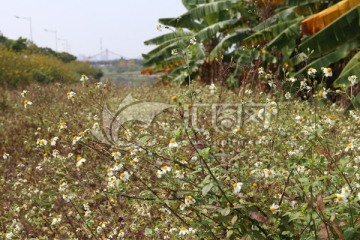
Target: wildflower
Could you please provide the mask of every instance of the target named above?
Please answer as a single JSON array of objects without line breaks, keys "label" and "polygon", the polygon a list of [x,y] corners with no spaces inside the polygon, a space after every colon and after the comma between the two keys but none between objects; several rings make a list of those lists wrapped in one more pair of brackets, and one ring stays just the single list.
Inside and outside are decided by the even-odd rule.
[{"label": "wildflower", "polygon": [[299,173],[303,173],[307,170],[306,169],[304,166],[300,165],[297,166],[297,170]]},{"label": "wildflower", "polygon": [[291,99],[291,95],[288,91],[285,95],[285,97],[287,100]]},{"label": "wildflower", "polygon": [[333,125],[334,123],[333,118],[334,120],[334,117],[329,115],[330,116],[326,116],[324,122],[330,124],[328,125]]},{"label": "wildflower", "polygon": [[343,194],[336,194],[336,202],[341,203],[343,204],[347,202],[347,197]]},{"label": "wildflower", "polygon": [[215,84],[211,83],[211,85],[209,87],[210,93],[213,94],[215,93],[217,88],[216,88]]},{"label": "wildflower", "polygon": [[84,82],[88,80],[89,78],[84,74],[82,74],[80,80],[80,82]]},{"label": "wildflower", "polygon": [[177,96],[172,96],[171,99],[173,102],[177,102],[178,98]]},{"label": "wildflower", "polygon": [[190,109],[194,106],[191,104],[187,104],[187,108]]},{"label": "wildflower", "polygon": [[58,128],[60,132],[61,131],[67,128],[67,126],[65,122],[61,122],[57,127],[57,130]]},{"label": "wildflower", "polygon": [[258,68],[258,73],[261,77],[262,76],[266,73],[265,72],[263,67],[259,67],[261,68]]},{"label": "wildflower", "polygon": [[351,191],[348,186],[346,186],[341,189],[341,194],[345,196],[346,198],[350,196]]},{"label": "wildflower", "polygon": [[98,88],[98,89],[102,87],[105,88],[106,86],[107,85],[102,82],[97,82],[96,84],[96,88]]},{"label": "wildflower", "polygon": [[178,147],[178,143],[174,140],[176,139],[171,139],[169,142],[169,148],[177,148]]},{"label": "wildflower", "polygon": [[48,140],[42,139],[37,139],[36,145],[37,144],[39,146],[46,146],[48,142],[46,141]]},{"label": "wildflower", "polygon": [[318,92],[318,96],[321,97],[323,97],[325,100],[327,97],[327,92],[325,88],[324,88]]},{"label": "wildflower", "polygon": [[246,95],[251,95],[253,91],[250,89],[246,89],[245,92]]},{"label": "wildflower", "polygon": [[348,151],[353,149],[354,147],[352,142],[348,142],[350,143],[346,144],[345,152],[349,152]]},{"label": "wildflower", "polygon": [[177,56],[178,54],[178,50],[176,49],[172,49],[171,53],[173,56]]},{"label": "wildflower", "polygon": [[263,174],[265,178],[269,178],[270,176],[270,178],[275,176],[275,172],[271,170],[267,169],[264,169],[263,172]]},{"label": "wildflower", "polygon": [[309,68],[308,69],[307,74],[310,76],[314,77],[316,75],[317,71],[317,70],[311,67]]},{"label": "wildflower", "polygon": [[58,217],[54,217],[52,221],[51,225],[56,225],[61,222],[62,218],[62,217],[60,214]]},{"label": "wildflower", "polygon": [[243,183],[239,182],[235,183],[232,184],[232,185],[234,189],[234,193],[236,194],[240,192],[243,185]]},{"label": "wildflower", "polygon": [[55,149],[53,150],[51,155],[56,158],[57,157],[59,156],[59,150]]},{"label": "wildflower", "polygon": [[278,205],[274,203],[270,206],[270,212],[271,210],[272,214],[275,214],[279,212],[279,205]]},{"label": "wildflower", "polygon": [[349,82],[350,80],[351,86],[355,85],[357,78],[357,76],[355,75],[351,75],[353,76],[349,76],[348,78]]},{"label": "wildflower", "polygon": [[6,153],[3,154],[3,159],[5,160],[9,158],[10,156],[10,154]]},{"label": "wildflower", "polygon": [[196,43],[196,38],[194,37],[193,36],[190,40],[190,44],[195,45]]},{"label": "wildflower", "polygon": [[170,170],[172,169],[168,166],[165,165],[161,167],[161,170],[165,173],[172,171]]},{"label": "wildflower", "polygon": [[289,81],[293,83],[297,81],[298,80],[294,77],[291,77],[287,79]]},{"label": "wildflower", "polygon": [[184,178],[184,171],[180,170],[176,170],[175,173],[175,178],[182,179]]},{"label": "wildflower", "polygon": [[187,228],[183,226],[181,227],[180,227],[179,231],[179,235],[185,235],[189,233]]},{"label": "wildflower", "polygon": [[80,139],[81,141],[81,136],[74,136],[72,139],[72,145],[75,145]]},{"label": "wildflower", "polygon": [[21,93],[21,95],[24,99],[25,97],[25,95],[29,92],[27,90],[23,90]]},{"label": "wildflower", "polygon": [[71,90],[70,92],[67,92],[67,97],[69,100],[73,100],[76,94],[75,92]]},{"label": "wildflower", "polygon": [[112,152],[112,154],[111,154],[113,158],[115,161],[120,159],[121,155],[121,153],[119,152]]},{"label": "wildflower", "polygon": [[60,137],[54,137],[50,140],[51,146],[55,146],[57,141],[59,138]]},{"label": "wildflower", "polygon": [[235,128],[233,131],[234,134],[238,133],[242,130],[239,128]]},{"label": "wildflower", "polygon": [[322,67],[321,69],[325,77],[331,77],[333,75],[332,70],[331,68],[326,68]]},{"label": "wildflower", "polygon": [[120,174],[120,179],[125,182],[125,181],[129,180],[130,176],[130,174],[126,171],[124,171],[124,172]]},{"label": "wildflower", "polygon": [[298,115],[295,117],[296,122],[299,124],[303,123],[305,120],[305,118]]},{"label": "wildflower", "polygon": [[86,159],[79,155],[77,158],[77,160],[76,167],[79,168],[86,162]]},{"label": "wildflower", "polygon": [[27,108],[28,105],[32,105],[32,102],[26,99],[22,102],[24,103],[24,108]]},{"label": "wildflower", "polygon": [[192,196],[189,196],[185,197],[185,206],[190,206],[190,205],[195,203],[196,201]]}]

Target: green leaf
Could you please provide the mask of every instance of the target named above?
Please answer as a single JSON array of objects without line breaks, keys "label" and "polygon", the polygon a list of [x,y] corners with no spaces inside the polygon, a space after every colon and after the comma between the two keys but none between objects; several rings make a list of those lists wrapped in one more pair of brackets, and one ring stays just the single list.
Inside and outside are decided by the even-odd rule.
[{"label": "green leaf", "polygon": [[358,52],[347,64],[342,71],[338,78],[334,81],[333,85],[334,87],[347,86],[345,87],[350,86],[351,83],[349,82],[348,77],[353,75],[358,76],[359,79],[360,77],[360,52]]},{"label": "green leaf", "polygon": [[220,214],[223,216],[226,216],[230,214],[231,210],[229,207],[227,208],[225,208],[220,210]]},{"label": "green leaf", "polygon": [[206,196],[213,186],[215,184],[212,183],[210,183],[206,185],[202,188],[202,196]]}]

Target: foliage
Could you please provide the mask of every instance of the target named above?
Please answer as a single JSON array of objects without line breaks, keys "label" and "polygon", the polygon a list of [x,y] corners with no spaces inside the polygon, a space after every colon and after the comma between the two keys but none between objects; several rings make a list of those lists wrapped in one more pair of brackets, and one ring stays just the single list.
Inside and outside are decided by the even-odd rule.
[{"label": "foliage", "polygon": [[66,52],[59,53],[47,48],[40,48],[25,39],[21,38],[17,40],[10,40],[3,36],[2,35],[0,43],[0,86],[13,87],[20,85],[25,85],[31,82],[41,82],[45,83],[54,82],[66,82],[77,81],[84,72],[87,72],[90,77],[95,79],[99,79],[103,76],[101,70],[96,69],[85,63],[77,62],[74,56]]},{"label": "foliage", "polygon": [[[359,27],[360,6],[354,1],[331,1],[327,3],[321,0],[301,1],[294,0],[280,1],[265,1],[258,5],[252,1],[229,0],[205,1],[196,1],[184,0],[183,4],[187,8],[187,12],[176,18],[159,19],[160,23],[164,25],[161,29],[172,29],[172,33],[168,33],[145,42],[147,44],[157,44],[156,49],[144,55],[145,65],[157,70],[162,69],[182,58],[186,60],[183,69],[179,66],[170,70],[164,79],[177,80],[181,75],[184,82],[190,76],[193,81],[198,80],[209,83],[216,82],[228,83],[245,88],[250,82],[255,80],[254,74],[247,71],[255,66],[262,67],[275,73],[279,74],[285,64],[298,77],[306,76],[307,68],[331,67],[335,78],[327,78],[325,85],[330,86],[335,82],[334,89],[346,73],[341,73],[347,63],[358,66],[351,69],[359,69],[359,62],[350,58],[358,52],[360,41],[360,31],[353,31]],[[191,37],[197,39],[197,43],[190,52],[186,52],[188,42]],[[170,54],[175,49],[180,54],[175,57]],[[313,27],[316,31],[304,29]],[[307,35],[308,32],[315,33],[311,36]],[[307,21],[312,17],[315,21]]]},{"label": "foliage", "polygon": [[[330,103],[329,97],[335,93],[312,84],[322,80],[310,77],[305,80],[287,79],[282,87],[273,84],[268,94],[254,94],[250,88],[239,94],[217,85],[206,86],[195,84],[184,87],[153,86],[131,89],[125,86],[107,85],[103,83],[62,85],[30,85],[23,91],[1,89],[0,105],[2,109],[0,137],[3,143],[0,147],[2,158],[0,165],[0,237],[11,239],[35,238],[82,239],[332,239],[358,239],[360,235],[360,186],[359,151],[360,111],[351,111],[347,117],[343,115],[342,105]],[[164,105],[166,110],[156,115],[151,108]],[[309,102],[303,102],[300,96],[309,92],[315,89],[311,94]],[[144,110],[154,120],[144,123]],[[257,73],[260,78],[272,74],[263,70]],[[131,112],[137,121],[125,122]],[[294,89],[298,94],[290,94],[287,89]]]}]

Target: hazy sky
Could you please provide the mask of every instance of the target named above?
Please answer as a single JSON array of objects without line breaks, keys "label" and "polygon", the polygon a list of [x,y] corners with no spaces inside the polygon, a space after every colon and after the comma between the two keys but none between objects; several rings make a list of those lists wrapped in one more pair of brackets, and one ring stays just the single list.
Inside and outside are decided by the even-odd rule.
[{"label": "hazy sky", "polygon": [[[2,0],[0,3],[0,32],[6,37],[12,39],[16,39],[21,36],[30,39],[30,19],[31,17],[33,40],[39,47],[49,47],[55,50],[55,30],[58,39],[57,44],[58,51],[66,51],[66,40],[71,53],[77,56],[82,54],[86,56],[90,56],[99,53],[101,48],[104,50],[108,49],[126,58],[133,58],[140,57],[142,53],[150,51],[153,47],[144,46],[143,42],[151,38],[158,36],[165,32],[159,32],[156,28],[159,18],[173,17],[177,17],[186,12],[181,0],[62,0]],[[49,29],[48,33],[43,29]],[[18,16],[25,19],[15,18]]]}]

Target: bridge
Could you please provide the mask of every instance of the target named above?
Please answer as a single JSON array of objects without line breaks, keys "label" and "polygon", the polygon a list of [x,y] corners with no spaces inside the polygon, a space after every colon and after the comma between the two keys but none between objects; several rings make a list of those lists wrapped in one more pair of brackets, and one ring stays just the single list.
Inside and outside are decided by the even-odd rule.
[{"label": "bridge", "polygon": [[96,54],[90,56],[86,56],[83,60],[83,61],[91,63],[99,64],[99,65],[103,64],[107,64],[109,62],[116,61],[120,59],[125,59],[124,57],[108,49],[106,49]]}]

